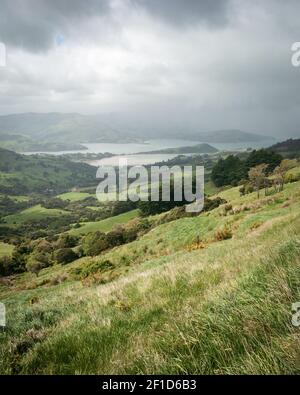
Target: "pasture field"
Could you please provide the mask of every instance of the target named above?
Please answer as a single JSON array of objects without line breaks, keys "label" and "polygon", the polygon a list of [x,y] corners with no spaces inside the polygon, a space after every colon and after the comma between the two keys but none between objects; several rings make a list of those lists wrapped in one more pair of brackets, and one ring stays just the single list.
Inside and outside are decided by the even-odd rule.
[{"label": "pasture field", "polygon": [[132,219],[138,217],[138,210],[131,210],[131,211],[99,221],[82,223],[80,228],[72,229],[69,233],[76,235],[81,235],[93,232],[99,231],[104,232],[108,232],[112,230],[114,226],[124,224]]},{"label": "pasture field", "polygon": [[37,220],[49,217],[64,215],[68,215],[68,212],[60,209],[49,209],[45,208],[40,205],[36,205],[34,206],[24,210],[19,213],[11,215],[4,217],[5,222],[10,225],[17,224],[17,225],[25,222],[31,220]]}]

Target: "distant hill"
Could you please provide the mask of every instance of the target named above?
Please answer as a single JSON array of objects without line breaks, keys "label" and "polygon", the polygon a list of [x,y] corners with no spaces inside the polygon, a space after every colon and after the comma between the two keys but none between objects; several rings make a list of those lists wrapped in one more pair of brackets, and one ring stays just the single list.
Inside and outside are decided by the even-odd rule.
[{"label": "distant hill", "polygon": [[11,151],[0,148],[0,194],[5,194],[20,195],[34,192],[44,194],[52,194],[61,192],[75,186],[91,186],[96,184],[96,169],[88,164],[72,162],[62,157],[46,156],[31,156],[21,155]]},{"label": "distant hill", "polygon": [[204,143],[200,144],[197,144],[193,146],[189,146],[174,148],[170,148],[159,150],[145,152],[142,154],[156,154],[160,153],[165,154],[194,154],[199,153],[197,154],[204,153],[214,153],[218,152],[218,149],[208,144]]},{"label": "distant hill", "polygon": [[280,153],[285,156],[295,156],[300,155],[300,139],[289,139],[283,142],[280,142],[270,147],[269,149],[276,152]]},{"label": "distant hill", "polygon": [[109,125],[103,116],[95,115],[83,115],[75,113],[25,113],[0,116],[0,146],[18,151],[53,150],[80,149],[79,143],[94,142],[117,142],[121,143],[132,142],[136,142],[142,140],[133,133],[129,131],[122,131]]},{"label": "distant hill", "polygon": [[222,130],[213,131],[209,132],[189,133],[185,137],[192,139],[196,141],[202,141],[208,143],[231,143],[258,142],[268,140],[275,140],[269,136],[265,136],[252,133],[244,132],[240,130],[234,129],[226,129]]},{"label": "distant hill", "polygon": [[148,131],[147,128],[140,127],[136,124],[129,126],[126,120],[123,121],[121,116],[117,114],[85,115],[74,113],[26,113],[22,114],[15,114],[0,116],[0,146],[7,149],[11,149],[19,152],[40,151],[77,150],[83,149],[81,144],[88,143],[126,143],[139,142],[153,138],[176,138],[207,143],[245,143],[258,142],[268,140],[272,143],[272,138],[251,133],[247,133],[240,130],[220,130],[208,132],[201,132],[182,130],[180,132],[172,130],[164,131],[157,129]]}]

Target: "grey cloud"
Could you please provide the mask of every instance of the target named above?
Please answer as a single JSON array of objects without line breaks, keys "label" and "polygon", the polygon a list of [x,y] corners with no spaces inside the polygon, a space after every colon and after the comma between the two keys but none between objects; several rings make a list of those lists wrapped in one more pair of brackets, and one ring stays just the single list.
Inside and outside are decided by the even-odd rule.
[{"label": "grey cloud", "polygon": [[186,26],[190,24],[199,23],[203,23],[206,25],[214,27],[218,26],[222,26],[228,22],[228,14],[229,0],[132,0],[132,3],[138,7],[142,7],[155,17],[161,18],[165,21],[174,25]]},{"label": "grey cloud", "polygon": [[88,0],[84,1],[80,0],[13,0],[2,0],[0,6],[0,40],[8,46],[19,47],[33,52],[37,52],[49,49],[53,45],[56,35],[61,34],[71,26],[80,29],[80,21],[96,15],[107,15],[110,11],[110,5],[109,0]]}]

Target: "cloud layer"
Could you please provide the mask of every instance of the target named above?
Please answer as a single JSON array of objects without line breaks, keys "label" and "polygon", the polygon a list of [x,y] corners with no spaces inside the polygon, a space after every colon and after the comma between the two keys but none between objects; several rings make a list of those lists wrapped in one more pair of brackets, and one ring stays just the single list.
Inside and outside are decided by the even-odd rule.
[{"label": "cloud layer", "polygon": [[0,67],[0,113],[36,111],[47,112],[53,111],[91,113],[114,113],[119,122],[123,121],[142,132],[154,130],[198,131],[233,128],[278,136],[299,135],[300,69],[291,66],[291,46],[294,41],[300,41],[298,17],[300,9],[299,2],[292,0],[285,2],[274,0],[244,2],[240,0],[183,0],[59,0],[3,0],[1,4],[0,23],[0,39],[7,47],[7,67]]}]

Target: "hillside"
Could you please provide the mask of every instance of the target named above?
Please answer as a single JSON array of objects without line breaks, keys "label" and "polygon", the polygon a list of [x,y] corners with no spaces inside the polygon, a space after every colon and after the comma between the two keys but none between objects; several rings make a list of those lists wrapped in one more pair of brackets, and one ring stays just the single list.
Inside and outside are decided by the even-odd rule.
[{"label": "hillside", "polygon": [[96,172],[95,168],[83,163],[76,163],[60,157],[42,156],[29,156],[21,155],[11,151],[0,148],[0,194],[24,195],[29,192],[33,193],[52,194],[65,191],[69,188],[77,186],[84,186],[95,185]]},{"label": "hillside", "polygon": [[277,152],[285,156],[294,157],[298,157],[300,154],[300,139],[289,139],[283,142],[280,142],[270,147],[269,149],[275,152]]},{"label": "hillside", "polygon": [[240,197],[237,187],[219,193],[228,203],[210,212],[191,218],[183,218],[157,226],[137,240],[92,258],[85,257],[66,265],[56,265],[42,270],[38,277],[29,273],[14,276],[0,285],[1,300],[7,305],[8,323],[7,331],[1,333],[0,365],[1,373],[68,374],[133,374],[138,373],[205,374],[291,374],[300,373],[298,338],[299,329],[291,325],[291,304],[300,300],[300,246],[299,242],[300,216],[299,181],[285,185],[284,191],[257,199],[255,193]]},{"label": "hillside", "polygon": [[62,150],[82,149],[80,143],[89,142],[127,142],[140,141],[131,131],[122,131],[111,126],[104,117],[98,116],[90,116],[73,113],[25,113],[0,116],[0,146],[18,151],[53,150],[57,151]]},{"label": "hillside", "polygon": [[193,146],[189,146],[174,148],[170,148],[159,150],[153,151],[149,151],[143,154],[156,154],[160,153],[165,154],[185,154],[185,153],[189,154],[198,153],[198,154],[203,153],[207,153],[205,154],[212,153],[217,153],[218,149],[208,144],[203,143],[201,144],[197,144]]},{"label": "hillside", "polygon": [[275,140],[269,136],[260,135],[253,133],[246,132],[236,129],[225,129],[223,130],[219,130],[207,132],[187,132],[186,138],[197,141],[202,141],[208,143],[243,143],[260,142],[266,140],[271,140],[269,141]]},{"label": "hillside", "polygon": [[[190,131],[186,130],[182,133],[175,130],[160,130],[160,128],[150,131],[136,125],[130,125],[117,114],[97,115],[84,115],[76,113],[26,113],[22,114],[15,114],[0,116],[0,147],[14,150],[20,152],[74,150],[83,149],[82,143],[99,143],[103,142],[108,143],[118,143],[139,142],[153,138],[177,138],[181,139],[183,134],[186,140],[199,141],[207,143],[245,143],[258,142],[269,140],[271,145],[273,139],[271,137],[240,131],[242,130],[221,130],[206,132],[199,132],[195,130]],[[199,153],[205,152],[197,150],[192,152]]]}]

